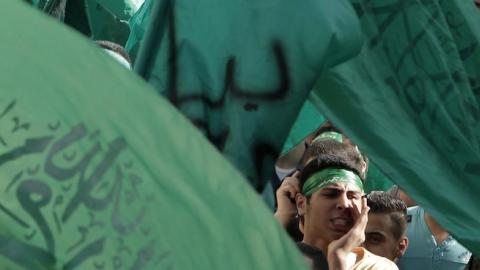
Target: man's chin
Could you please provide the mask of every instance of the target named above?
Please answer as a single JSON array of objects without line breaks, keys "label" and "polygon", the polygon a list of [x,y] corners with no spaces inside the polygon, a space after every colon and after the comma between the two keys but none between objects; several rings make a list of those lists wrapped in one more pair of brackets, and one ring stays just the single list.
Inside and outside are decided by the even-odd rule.
[{"label": "man's chin", "polygon": [[338,235],[338,234],[342,236],[346,233],[353,227],[350,222],[346,224],[335,224],[331,223],[330,226],[331,231],[336,235]]},{"label": "man's chin", "polygon": [[330,231],[332,235],[335,239],[337,239],[343,236],[349,231],[353,228],[352,227],[351,225],[345,225],[341,226],[332,226],[330,227]]},{"label": "man's chin", "polygon": [[336,240],[340,238],[346,234],[350,229],[351,228],[346,229],[348,228],[343,228],[341,229],[337,228],[331,231],[331,235],[334,240]]}]

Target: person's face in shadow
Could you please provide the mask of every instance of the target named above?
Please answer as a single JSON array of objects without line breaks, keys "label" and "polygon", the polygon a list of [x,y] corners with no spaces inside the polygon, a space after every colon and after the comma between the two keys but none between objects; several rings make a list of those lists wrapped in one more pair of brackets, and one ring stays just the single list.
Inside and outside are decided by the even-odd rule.
[{"label": "person's face in shadow", "polygon": [[391,218],[389,213],[370,213],[368,215],[368,221],[365,233],[366,238],[363,244],[364,247],[371,252],[376,255],[384,257],[395,262],[405,253],[408,245],[408,240],[405,236],[401,236],[399,240],[394,234],[395,225]]}]

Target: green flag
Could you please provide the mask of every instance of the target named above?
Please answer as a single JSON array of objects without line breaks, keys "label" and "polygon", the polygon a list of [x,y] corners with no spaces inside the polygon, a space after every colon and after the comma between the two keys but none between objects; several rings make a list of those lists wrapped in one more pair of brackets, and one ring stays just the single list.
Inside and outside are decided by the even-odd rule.
[{"label": "green flag", "polygon": [[314,93],[315,101],[325,115],[348,134],[394,182],[398,184],[445,227],[458,240],[473,252],[480,254],[480,207],[480,199],[477,194],[480,189],[479,177],[480,173],[480,113],[479,108],[480,70],[477,65],[480,61],[480,16],[472,1],[454,0],[450,1],[384,0],[372,1],[354,0],[353,3],[362,23],[362,31],[367,40],[362,52],[358,57],[330,70],[317,82]]},{"label": "green flag", "polygon": [[65,17],[65,12],[67,1],[68,0],[24,0],[24,1],[29,3],[46,13],[60,20],[61,21],[63,21]]},{"label": "green flag", "polygon": [[319,126],[327,120],[325,118],[312,103],[308,98],[303,105],[293,125],[283,146],[282,153],[283,155],[300,143],[303,143],[303,141],[307,136],[316,131]]},{"label": "green flag", "polygon": [[306,269],[303,259],[257,195],[242,177],[182,115],[137,76],[114,61],[91,42],[19,1],[7,1],[0,25],[3,38],[0,48],[2,59],[0,63],[0,143],[0,265],[5,269]]},{"label": "green flag", "polygon": [[142,0],[97,0],[93,1],[89,0],[84,2],[88,18],[88,22],[91,30],[91,38],[97,40],[107,40],[115,42],[121,45],[125,45],[130,32],[128,25],[128,21],[141,5]]},{"label": "green flag", "polygon": [[143,0],[51,0],[25,0],[37,8],[48,14],[53,16],[71,26],[80,32],[95,40],[108,40],[124,46],[129,34],[128,21],[132,15],[136,12],[143,2]]},{"label": "green flag", "polygon": [[130,34],[124,48],[128,51],[129,55],[132,59],[136,59],[140,46],[142,40],[145,35],[145,32],[149,22],[150,22],[150,17],[152,10],[153,2],[147,0],[138,10],[138,11],[134,13],[129,21]]},{"label": "green flag", "polygon": [[291,127],[315,80],[324,69],[343,61],[356,54],[362,41],[357,19],[350,3],[344,0],[306,1],[299,3],[286,0],[250,1],[236,0],[231,1],[215,0],[199,1],[179,0],[165,1],[146,1],[137,20],[150,23],[150,30],[145,30],[145,23],[131,22],[133,35],[128,42],[128,48],[138,47],[138,42],[144,41],[136,60],[135,69],[152,84],[159,93],[165,96],[196,125],[215,146],[250,180],[257,190],[263,190],[263,182],[273,174],[273,166]]}]

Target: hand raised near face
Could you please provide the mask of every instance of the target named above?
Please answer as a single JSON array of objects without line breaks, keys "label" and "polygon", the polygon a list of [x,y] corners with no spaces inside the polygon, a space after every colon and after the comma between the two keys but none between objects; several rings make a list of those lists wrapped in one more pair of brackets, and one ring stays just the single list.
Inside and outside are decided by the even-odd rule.
[{"label": "hand raised near face", "polygon": [[296,171],[293,175],[285,178],[282,182],[281,186],[277,189],[276,193],[277,203],[277,211],[275,212],[275,216],[284,227],[286,227],[290,220],[294,218],[297,212],[295,201],[295,197],[299,191],[299,182],[300,172]]},{"label": "hand raised near face", "polygon": [[340,238],[331,242],[328,247],[328,253],[327,258],[329,265],[329,269],[346,269],[346,258],[349,253],[355,248],[361,245],[365,240],[365,230],[368,220],[368,214],[369,208],[367,205],[367,201],[366,197],[362,197],[362,200],[360,208],[354,204],[351,211],[354,222],[353,227],[344,235]]}]

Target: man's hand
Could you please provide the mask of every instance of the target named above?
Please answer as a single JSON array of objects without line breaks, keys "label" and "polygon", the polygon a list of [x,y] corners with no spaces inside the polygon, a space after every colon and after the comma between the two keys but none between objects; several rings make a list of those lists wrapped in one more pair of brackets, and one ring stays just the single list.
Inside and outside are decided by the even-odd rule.
[{"label": "man's hand", "polygon": [[295,201],[296,194],[299,193],[299,180],[300,172],[296,171],[292,176],[286,177],[282,182],[281,186],[277,189],[276,193],[277,201],[277,210],[275,214],[276,219],[281,223],[283,227],[287,227],[289,223],[295,216],[297,212]]},{"label": "man's hand", "polygon": [[342,270],[346,269],[346,258],[349,253],[356,247],[360,246],[365,240],[365,230],[368,220],[368,214],[369,208],[367,205],[367,201],[366,197],[362,197],[361,209],[358,209],[355,204],[352,210],[352,216],[355,223],[351,229],[342,237],[336,240],[331,242],[328,247],[328,254],[327,258],[329,266],[329,269],[336,270]]}]

